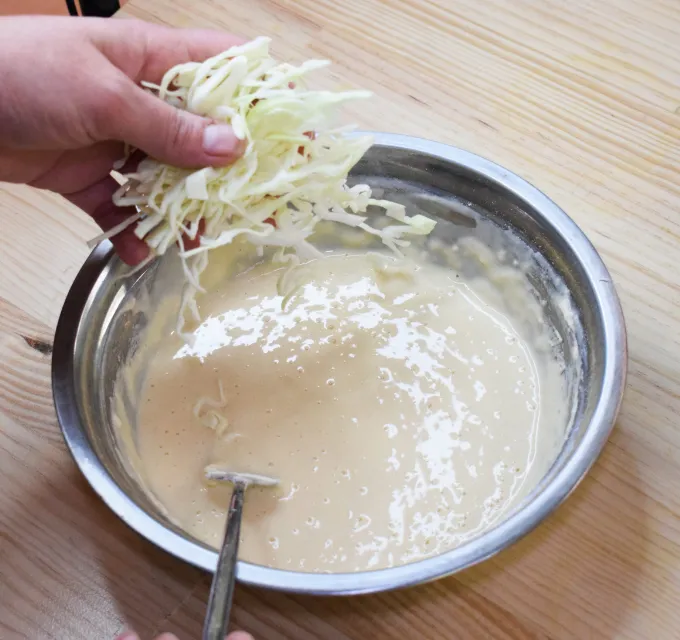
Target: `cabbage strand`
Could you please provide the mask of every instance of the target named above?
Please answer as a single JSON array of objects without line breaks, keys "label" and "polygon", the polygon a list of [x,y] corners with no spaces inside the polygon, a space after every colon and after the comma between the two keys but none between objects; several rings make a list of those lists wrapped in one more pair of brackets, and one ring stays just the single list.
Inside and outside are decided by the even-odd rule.
[{"label": "cabbage strand", "polygon": [[[307,240],[318,222],[328,220],[359,228],[380,238],[395,253],[409,243],[402,237],[411,234],[428,235],[435,222],[420,215],[407,217],[403,205],[373,199],[368,185],[346,186],[347,175],[372,144],[371,136],[345,136],[353,127],[332,128],[331,119],[336,107],[344,102],[371,97],[367,91],[334,92],[306,90],[303,79],[309,72],[325,67],[328,62],[312,60],[296,66],[275,61],[269,54],[269,38],[258,38],[249,43],[232,48],[204,62],[181,64],[168,71],[159,85],[143,83],[145,87],[173,106],[229,124],[246,145],[245,154],[229,167],[182,170],[147,157],[113,197],[119,206],[137,206],[143,212],[140,219],[131,219],[136,235],[147,243],[154,255],[161,255],[177,242],[186,278],[177,330],[182,335],[187,311],[199,320],[195,296],[201,290],[200,275],[207,265],[208,250],[229,244],[239,235],[257,247],[278,247],[274,259],[293,268],[302,260],[322,255]],[[367,207],[378,206],[399,223],[378,229],[368,225]],[[194,239],[200,234],[199,247],[184,250],[184,238]],[[283,297],[292,295],[283,285],[293,279],[283,276],[278,286]]]}]

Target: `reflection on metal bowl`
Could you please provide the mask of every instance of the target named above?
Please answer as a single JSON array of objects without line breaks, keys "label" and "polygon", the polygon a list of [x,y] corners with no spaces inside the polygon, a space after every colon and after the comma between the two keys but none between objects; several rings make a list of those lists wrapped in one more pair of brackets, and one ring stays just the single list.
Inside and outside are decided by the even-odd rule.
[{"label": "reflection on metal bowl", "polygon": [[[534,289],[545,301],[546,314],[564,341],[566,364],[581,367],[580,383],[573,393],[572,422],[557,460],[531,494],[497,526],[452,551],[414,563],[393,568],[347,574],[320,574],[278,570],[240,562],[237,576],[243,582],[264,587],[317,594],[351,594],[385,590],[429,581],[461,570],[490,557],[529,532],[569,495],[592,465],[602,449],[613,426],[623,394],[626,372],[626,338],[623,316],[611,278],[594,248],[570,218],[544,195],[512,173],[477,156],[439,143],[390,134],[375,134],[376,143],[352,173],[352,179],[370,184],[387,198],[406,200],[424,213],[454,223],[447,226],[448,240],[482,234],[476,218],[490,222],[496,238],[506,239],[509,253],[518,241],[536,250],[540,260],[526,273]],[[129,290],[153,272],[154,266],[131,276],[113,253],[110,243],[104,242],[92,252],[69,292],[57,327],[53,359],[53,389],[58,418],[66,441],[83,474],[110,508],[148,540],[179,558],[212,572],[218,553],[195,540],[172,524],[139,486],[118,447],[108,408],[118,367],[134,344],[134,338],[147,321],[144,315],[125,309],[124,302]],[[563,307],[553,294],[555,281],[568,288],[578,316],[579,331],[572,331]]]}]

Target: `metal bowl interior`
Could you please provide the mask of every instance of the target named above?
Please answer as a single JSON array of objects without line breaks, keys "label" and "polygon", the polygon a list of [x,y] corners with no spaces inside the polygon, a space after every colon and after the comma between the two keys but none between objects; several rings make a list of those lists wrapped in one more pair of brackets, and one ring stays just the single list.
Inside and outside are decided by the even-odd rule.
[{"label": "metal bowl interior", "polygon": [[[530,531],[570,494],[597,458],[613,426],[622,398],[626,372],[626,338],[623,316],[611,278],[594,248],[570,218],[543,194],[507,170],[476,156],[442,144],[391,134],[375,134],[376,144],[354,170],[351,178],[384,191],[385,197],[401,200],[446,222],[443,232],[448,242],[473,234],[489,245],[503,246],[511,260],[519,245],[535,249],[536,259],[526,274],[537,296],[546,301],[546,315],[563,339],[565,360],[580,367],[579,383],[571,391],[572,417],[561,452],[547,474],[526,499],[496,527],[460,547],[439,556],[395,568],[348,574],[318,574],[283,571],[240,562],[237,576],[243,582],[264,587],[317,594],[354,594],[391,589],[429,581],[474,565],[505,548]],[[81,470],[97,493],[124,521],[150,541],[179,558],[211,572],[215,569],[217,553],[175,527],[141,489],[119,449],[109,410],[116,372],[146,322],[144,314],[124,304],[127,295],[146,278],[154,278],[154,265],[132,276],[114,255],[110,243],[104,242],[92,252],[69,292],[57,327],[53,359],[53,392],[58,417],[66,441]],[[556,285],[566,286],[572,298],[568,309],[554,297]]]}]

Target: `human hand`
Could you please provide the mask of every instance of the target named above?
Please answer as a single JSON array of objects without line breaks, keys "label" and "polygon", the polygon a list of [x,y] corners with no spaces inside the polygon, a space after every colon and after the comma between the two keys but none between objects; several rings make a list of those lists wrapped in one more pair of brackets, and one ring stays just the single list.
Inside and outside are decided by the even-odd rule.
[{"label": "human hand", "polygon": [[[251,635],[242,631],[237,631],[230,634],[225,640],[253,640]],[[116,640],[140,640],[138,635],[133,632],[127,632],[117,638]],[[163,633],[154,640],[179,640],[174,634],[168,633]]]},{"label": "human hand", "polygon": [[[0,181],[23,183],[58,192],[92,216],[104,231],[127,219],[135,211],[114,206],[110,198],[119,185],[109,175],[114,163],[124,157],[124,142],[164,162],[183,167],[222,166],[233,162],[242,152],[242,145],[228,126],[176,109],[139,87],[140,80],[158,82],[170,67],[187,61],[201,61],[242,41],[219,31],[174,29],[132,20],[86,18],[14,17],[0,19],[0,85],[3,94],[0,103]],[[136,265],[148,255],[148,247],[128,228],[111,240],[123,261]]]}]

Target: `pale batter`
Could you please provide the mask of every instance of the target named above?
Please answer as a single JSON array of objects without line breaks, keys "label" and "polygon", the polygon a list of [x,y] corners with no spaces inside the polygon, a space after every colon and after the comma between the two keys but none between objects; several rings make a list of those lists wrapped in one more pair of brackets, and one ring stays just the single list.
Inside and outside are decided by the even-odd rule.
[{"label": "pale batter", "polygon": [[136,445],[143,482],[175,522],[198,539],[218,548],[222,538],[230,488],[206,486],[202,471],[207,464],[222,463],[233,469],[274,475],[282,479],[278,489],[251,489],[247,496],[240,557],[258,564],[303,571],[351,571],[400,565],[448,550],[494,525],[535,486],[555,458],[564,433],[564,399],[558,363],[528,346],[507,318],[492,308],[452,271],[426,264],[404,270],[391,260],[364,255],[338,255],[304,265],[304,286],[283,310],[275,287],[280,271],[258,266],[209,291],[201,303],[202,322],[190,347],[174,336],[165,340],[151,361],[137,418]]}]

